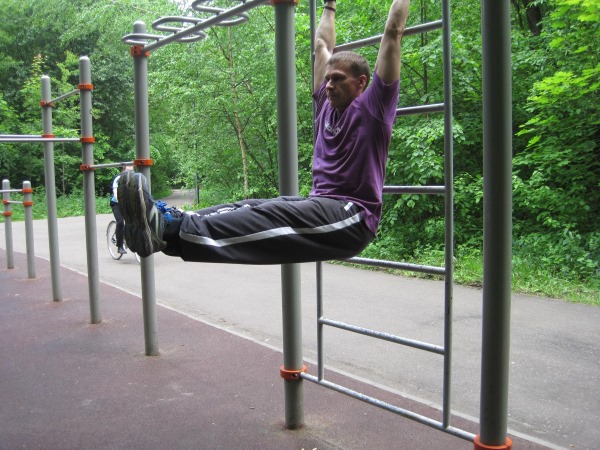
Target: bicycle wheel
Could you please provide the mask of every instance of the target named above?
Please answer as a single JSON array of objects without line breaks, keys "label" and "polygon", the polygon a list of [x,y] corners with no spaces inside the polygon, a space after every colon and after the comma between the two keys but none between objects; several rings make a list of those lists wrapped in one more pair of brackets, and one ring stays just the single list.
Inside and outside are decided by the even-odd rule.
[{"label": "bicycle wheel", "polygon": [[121,259],[123,255],[118,252],[118,248],[116,238],[116,221],[112,220],[108,225],[106,233],[108,250],[113,259],[117,260]]}]

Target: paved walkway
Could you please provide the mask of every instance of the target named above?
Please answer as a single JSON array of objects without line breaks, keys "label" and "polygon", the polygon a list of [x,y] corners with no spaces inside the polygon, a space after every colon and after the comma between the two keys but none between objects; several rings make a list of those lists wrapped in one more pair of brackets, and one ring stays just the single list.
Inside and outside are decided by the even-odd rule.
[{"label": "paved walkway", "polygon": [[[514,295],[512,307],[512,341],[508,423],[511,434],[551,448],[597,450],[600,443],[600,396],[598,388],[600,381],[600,308],[540,298]],[[280,269],[276,266],[242,266],[186,263],[160,254],[154,257],[157,295],[160,306],[157,339],[161,348],[171,348],[172,338],[162,318],[171,314],[196,322],[201,326],[242,337],[271,352],[281,347]],[[326,317],[433,343],[442,343],[443,285],[439,283],[326,264],[325,269]],[[366,388],[365,380],[382,392],[436,408],[441,402],[441,363],[438,356],[412,350],[392,348],[391,344],[333,330],[326,330],[326,365],[331,376],[341,376]],[[481,290],[456,286],[454,293],[454,347],[452,408],[455,417],[475,423],[479,412],[479,364],[481,348]],[[113,261],[105,250],[105,228],[111,216],[100,216],[96,219],[101,281],[139,299],[141,289],[138,263],[128,254],[120,261]],[[60,264],[82,274],[87,274],[83,217],[59,219]],[[304,355],[311,366],[316,357],[314,264],[302,266],[303,326]],[[34,225],[36,255],[48,258],[47,229],[46,221],[36,221]],[[106,294],[103,287],[101,299],[102,330],[115,320],[107,304],[114,294]],[[143,353],[141,313],[138,307],[132,347]],[[23,222],[13,224],[15,251],[25,252]],[[81,310],[78,320],[88,320],[86,292],[77,298]],[[47,304],[50,294],[36,293],[34,301]],[[276,375],[281,358],[279,354],[277,364],[264,372]],[[26,268],[22,266],[14,271],[17,277],[26,277]],[[309,384],[306,390],[322,392],[326,389]],[[63,291],[70,297],[72,288],[66,282]],[[353,399],[348,409],[362,404]],[[0,253],[0,269],[6,267]],[[41,279],[47,287],[51,280]],[[270,384],[282,385],[279,379]],[[5,233],[0,224],[0,236]]]},{"label": "paved walkway", "polygon": [[[164,308],[158,310],[162,346],[158,357],[148,357],[143,354],[143,329],[140,297],[101,283],[103,323],[95,325],[89,323],[87,278],[73,271],[63,268],[61,274],[65,296],[63,302],[52,302],[48,261],[36,260],[37,279],[27,280],[26,257],[18,252],[15,256],[16,267],[12,270],[0,269],[1,298],[0,305],[0,448],[91,449],[254,449],[258,450],[351,449],[460,450],[474,448],[470,442],[389,413],[305,381],[305,428],[293,431],[284,429],[283,383],[277,370],[283,358],[279,352]],[[365,393],[439,420],[439,410],[335,374],[328,377]],[[544,446],[513,437],[515,449],[542,450]],[[478,425],[457,417],[453,426],[475,433]],[[5,263],[3,249],[0,256]]]}]

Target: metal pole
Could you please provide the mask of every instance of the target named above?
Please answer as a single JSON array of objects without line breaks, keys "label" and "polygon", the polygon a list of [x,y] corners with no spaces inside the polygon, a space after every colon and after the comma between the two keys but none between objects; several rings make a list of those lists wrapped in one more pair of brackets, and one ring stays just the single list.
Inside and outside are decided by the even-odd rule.
[{"label": "metal pole", "polygon": [[31,183],[28,181],[23,181],[23,191],[24,197],[23,202],[25,221],[26,243],[26,249],[28,272],[28,278],[32,279],[36,278],[35,259],[33,229],[33,219],[32,204],[33,206]]},{"label": "metal pole", "polygon": [[476,448],[509,448],[510,440],[507,436],[507,414],[509,370],[511,286],[512,204],[511,180],[512,170],[511,158],[512,146],[510,6],[509,1],[483,0],[482,5],[483,102],[484,176],[484,259],[482,353],[480,419],[480,434],[475,441]]},{"label": "metal pole", "polygon": [[[149,123],[148,100],[148,52],[141,51],[132,53],[134,62],[134,85],[136,145],[136,156],[138,160],[149,160]],[[141,259],[141,275],[145,346],[146,356],[158,355],[157,325],[154,270],[154,255]],[[151,188],[150,165],[137,166],[139,170],[147,179]],[[134,23],[134,33],[146,33],[146,25],[140,21]]]},{"label": "metal pole", "polygon": [[452,360],[453,288],[454,266],[454,219],[453,208],[454,200],[453,191],[454,187],[453,178],[453,118],[452,85],[451,26],[449,0],[443,0],[442,4],[443,40],[443,60],[444,116],[444,155],[445,199],[445,308],[444,335],[444,347],[445,351],[444,362],[443,403],[443,421],[444,427],[450,427],[451,412]]},{"label": "metal pole", "polygon": [[[97,239],[95,185],[94,174],[93,170],[83,170],[84,202],[87,256],[89,300],[91,323],[96,324],[101,322],[101,316],[99,308],[99,298],[100,294]],[[80,81],[80,105],[82,148],[82,163],[91,165],[94,161],[93,146],[91,76],[90,61],[88,57],[84,56],[79,59]]]},{"label": "metal pole", "polygon": [[[275,33],[278,127],[279,181],[281,195],[298,195],[298,169],[296,87],[294,18],[294,2],[275,2]],[[283,348],[284,370],[301,370],[303,366],[300,281],[300,264],[286,264],[281,267],[282,285]],[[304,423],[303,392],[303,380],[299,378],[295,380],[284,380],[285,398],[285,422],[288,429],[300,428]]]},{"label": "metal pole", "polygon": [[[54,166],[54,146],[53,142],[44,142],[44,152],[45,184],[46,194],[48,233],[50,262],[53,297],[53,301],[62,301],[62,288],[60,274],[60,262],[58,232],[56,201],[55,175]],[[41,96],[43,104],[42,111],[42,123],[43,135],[52,135],[52,109],[49,103],[51,99],[51,87],[50,78],[44,74],[41,79]]]},{"label": "metal pole", "polygon": [[[3,214],[5,221],[5,231],[6,249],[7,265],[7,269],[14,269],[13,239],[12,234],[12,217],[11,206],[9,202],[11,198],[10,192],[3,192],[4,208]],[[2,191],[10,191],[10,183],[8,179],[4,179],[2,182]]]}]

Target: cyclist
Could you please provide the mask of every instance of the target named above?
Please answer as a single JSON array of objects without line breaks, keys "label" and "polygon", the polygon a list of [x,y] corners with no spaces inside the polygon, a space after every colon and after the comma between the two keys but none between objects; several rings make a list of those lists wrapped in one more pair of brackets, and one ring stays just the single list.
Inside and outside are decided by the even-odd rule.
[{"label": "cyclist", "polygon": [[121,172],[114,177],[111,182],[111,191],[110,204],[116,223],[116,236],[118,251],[119,255],[128,253],[124,247],[124,217],[118,202],[118,188],[119,180],[123,172],[133,170],[133,166],[126,166],[121,168]]}]

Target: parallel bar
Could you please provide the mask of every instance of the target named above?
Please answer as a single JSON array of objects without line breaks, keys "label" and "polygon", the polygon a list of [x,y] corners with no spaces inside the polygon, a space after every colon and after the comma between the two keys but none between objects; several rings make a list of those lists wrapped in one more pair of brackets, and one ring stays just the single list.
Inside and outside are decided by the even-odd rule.
[{"label": "parallel bar", "polygon": [[442,186],[383,186],[383,193],[390,194],[445,194],[447,190],[446,191],[446,186],[440,185]]},{"label": "parallel bar", "polygon": [[325,380],[320,380],[310,374],[302,373],[300,377],[312,382],[375,406],[439,430],[471,442],[474,440],[475,436],[474,434],[452,427],[444,427],[442,423],[425,416],[409,411],[355,391]]},{"label": "parallel bar", "polygon": [[[335,47],[334,52],[354,50],[360,48],[372,45],[380,44],[383,33],[375,36],[340,45]],[[433,31],[442,28],[442,21],[438,20],[406,28],[402,37]]]},{"label": "parallel bar", "polygon": [[444,268],[440,267],[421,265],[406,263],[381,260],[356,257],[345,260],[346,261],[352,263],[378,267],[409,271],[444,276],[446,272]]},{"label": "parallel bar", "polygon": [[[174,34],[168,35],[156,42],[144,46],[142,51],[151,51],[164,46],[172,42],[177,41],[184,37],[210,27],[256,7],[268,2],[268,0],[254,0],[242,4],[225,11],[198,24],[199,25],[192,26]],[[136,32],[130,36],[134,39]],[[128,37],[127,35],[124,40]]]},{"label": "parallel bar", "polygon": [[92,165],[87,166],[91,169],[95,169],[110,168],[119,167],[132,166],[134,165],[134,161],[126,161],[128,162],[108,163]]},{"label": "parallel bar", "polygon": [[395,335],[370,329],[349,324],[321,317],[318,320],[319,323],[347,331],[368,336],[398,344],[400,344],[414,348],[442,355],[444,354],[444,348],[440,346],[428,343],[405,338],[400,337]]},{"label": "parallel bar", "polygon": [[[54,151],[54,142],[60,142],[53,139],[43,139],[44,159],[44,171],[46,186],[46,195],[48,235],[48,240],[50,260],[53,297],[53,301],[57,302],[63,299],[62,289],[60,259],[57,216],[55,174]],[[52,114],[52,108],[41,108],[42,120],[42,133],[45,135],[53,135]],[[41,101],[46,102],[50,101],[51,89],[51,82],[49,76],[45,75],[41,77]]]},{"label": "parallel bar", "polygon": [[16,135],[8,134],[6,135],[0,135],[0,138],[21,139],[19,138],[42,138],[42,135]]},{"label": "parallel bar", "polygon": [[6,142],[8,143],[12,142],[13,143],[39,143],[70,142],[80,142],[80,138],[46,138],[38,137],[40,138],[34,137],[26,137],[18,139],[12,138],[6,139],[0,136],[0,143]]},{"label": "parallel bar", "polygon": [[440,113],[445,111],[444,103],[438,103],[436,104],[419,105],[408,107],[404,107],[397,109],[396,113],[396,117],[412,115],[420,114],[435,113]]},{"label": "parallel bar", "polygon": [[28,278],[32,279],[36,278],[34,235],[33,228],[33,214],[32,210],[33,198],[31,187],[31,182],[27,181],[23,181],[24,201],[25,202],[24,209],[25,223],[26,245],[26,249],[28,273]]},{"label": "parallel bar", "polygon": [[[5,214],[4,218],[6,253],[7,269],[14,269],[14,264],[13,239],[12,226],[11,207],[9,203],[4,203],[3,208]],[[10,202],[12,189],[10,189],[10,181],[7,179],[2,179],[2,197],[4,202]]]},{"label": "parallel bar", "polygon": [[[83,171],[83,186],[85,217],[85,228],[87,256],[90,320],[93,325],[101,322],[101,317],[99,304],[100,300],[100,288],[97,238],[95,181],[93,171]],[[93,137],[92,116],[92,90],[82,90],[80,92],[80,109],[81,131],[82,137]],[[79,80],[82,85],[91,84],[91,70],[89,58],[84,56],[79,59]],[[90,142],[82,142],[82,164],[89,164],[93,163],[94,144]]]},{"label": "parallel bar", "polygon": [[60,96],[50,100],[49,103],[53,103],[70,97],[79,93],[79,91],[80,90],[77,89],[73,90]]},{"label": "parallel bar", "polygon": [[2,189],[1,191],[0,189],[0,193],[21,193],[23,192],[22,189]]}]

